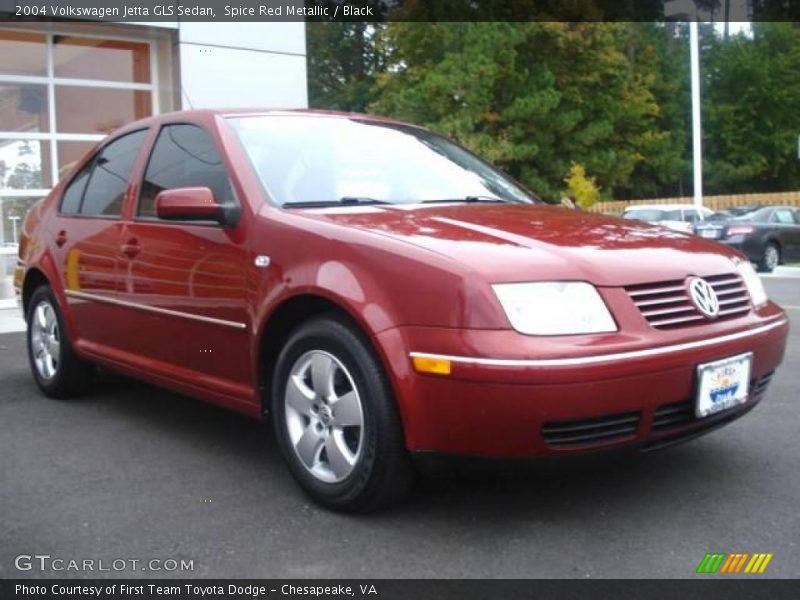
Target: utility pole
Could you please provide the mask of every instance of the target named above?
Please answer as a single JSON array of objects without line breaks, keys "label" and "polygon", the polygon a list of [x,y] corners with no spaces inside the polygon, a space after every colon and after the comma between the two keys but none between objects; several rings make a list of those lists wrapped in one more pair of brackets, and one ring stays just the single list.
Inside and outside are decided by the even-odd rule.
[{"label": "utility pole", "polygon": [[730,13],[731,5],[730,7],[731,0],[725,0],[724,9],[724,38],[726,42],[729,38],[730,20]]},{"label": "utility pole", "polygon": [[695,19],[690,22],[690,47],[691,81],[693,139],[693,157],[694,205],[699,208],[703,205],[702,145],[701,107],[700,96],[699,53],[699,37],[697,15],[695,15]]}]

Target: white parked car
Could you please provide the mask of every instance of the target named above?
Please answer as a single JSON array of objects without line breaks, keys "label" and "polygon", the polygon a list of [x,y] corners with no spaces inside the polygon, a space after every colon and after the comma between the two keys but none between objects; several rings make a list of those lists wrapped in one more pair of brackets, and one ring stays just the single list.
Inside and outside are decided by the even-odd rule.
[{"label": "white parked car", "polygon": [[705,207],[698,208],[691,204],[656,204],[652,205],[637,205],[626,208],[623,213],[623,218],[641,220],[649,223],[666,227],[670,229],[687,233],[692,233],[694,224],[699,221],[707,220],[715,212]]}]

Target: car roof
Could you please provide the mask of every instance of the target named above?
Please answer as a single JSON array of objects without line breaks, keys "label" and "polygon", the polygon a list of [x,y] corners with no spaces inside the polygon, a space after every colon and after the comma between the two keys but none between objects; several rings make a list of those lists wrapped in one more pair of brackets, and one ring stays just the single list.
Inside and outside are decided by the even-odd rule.
[{"label": "car roof", "polygon": [[764,206],[752,207],[741,215],[739,216],[744,216],[748,214],[755,213],[764,213],[773,211],[777,210],[781,210],[798,211],[798,207],[787,205],[766,205]]},{"label": "car roof", "polygon": [[264,116],[299,116],[353,119],[406,125],[419,127],[415,125],[387,117],[351,112],[315,109],[246,108],[236,108],[234,109],[195,109],[167,112],[141,119],[130,123],[121,128],[125,130],[144,127],[165,122],[171,122],[182,119],[195,120],[201,120],[210,116],[231,117]]}]

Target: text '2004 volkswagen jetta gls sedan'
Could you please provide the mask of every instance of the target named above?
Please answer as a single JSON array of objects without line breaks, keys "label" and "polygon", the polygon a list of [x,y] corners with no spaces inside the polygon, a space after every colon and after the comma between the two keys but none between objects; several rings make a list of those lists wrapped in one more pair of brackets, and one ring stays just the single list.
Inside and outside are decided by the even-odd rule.
[{"label": "text '2004 volkswagen jetta gls sedan'", "polygon": [[564,454],[631,445],[650,448],[695,436],[739,417],[759,401],[784,352],[789,323],[781,309],[769,301],[751,266],[738,252],[713,242],[640,223],[546,206],[507,177],[456,144],[416,126],[363,116],[304,112],[191,112],[166,115],[133,123],[108,138],[30,212],[25,223],[16,278],[27,320],[30,361],[36,382],[47,396],[66,397],[86,391],[96,364],[271,421],[289,467],[307,493],[329,507],[352,511],[373,509],[397,499],[412,481],[411,454],[423,452],[509,457]]}]

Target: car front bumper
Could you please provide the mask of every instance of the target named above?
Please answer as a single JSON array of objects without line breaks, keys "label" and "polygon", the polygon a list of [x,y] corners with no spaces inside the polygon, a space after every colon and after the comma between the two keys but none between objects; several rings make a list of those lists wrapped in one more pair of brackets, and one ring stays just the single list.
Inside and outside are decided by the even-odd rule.
[{"label": "car front bumper", "polygon": [[[520,457],[583,452],[632,445],[651,447],[672,443],[723,425],[751,409],[762,398],[772,374],[783,358],[789,326],[781,311],[772,305],[771,315],[745,328],[674,343],[647,346],[630,340],[609,346],[587,348],[574,340],[570,356],[522,356],[507,351],[519,346],[519,335],[511,331],[473,331],[412,327],[395,328],[379,334],[378,343],[392,368],[392,376],[400,407],[408,448],[413,451],[499,457]],[[694,405],[697,365],[747,352],[753,352],[750,398],[739,406],[702,419],[695,418]],[[413,354],[450,360],[450,375],[420,374],[412,367]]]}]

